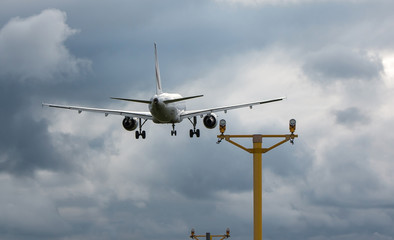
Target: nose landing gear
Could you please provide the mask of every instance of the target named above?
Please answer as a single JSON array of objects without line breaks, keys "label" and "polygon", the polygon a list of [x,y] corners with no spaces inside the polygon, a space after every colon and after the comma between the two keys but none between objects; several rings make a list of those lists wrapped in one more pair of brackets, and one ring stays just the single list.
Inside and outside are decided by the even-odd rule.
[{"label": "nose landing gear", "polygon": [[171,136],[176,136],[177,132],[175,129],[175,125],[173,122],[172,125]]}]

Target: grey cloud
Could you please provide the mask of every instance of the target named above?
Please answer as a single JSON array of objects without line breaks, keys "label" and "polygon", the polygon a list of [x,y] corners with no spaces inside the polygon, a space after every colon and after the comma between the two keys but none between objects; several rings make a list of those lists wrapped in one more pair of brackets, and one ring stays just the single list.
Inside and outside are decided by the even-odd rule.
[{"label": "grey cloud", "polygon": [[385,235],[378,232],[375,232],[371,234],[356,234],[352,233],[346,234],[341,234],[329,237],[325,236],[313,237],[308,240],[351,240],[355,239],[360,240],[372,240],[370,239],[377,240],[393,240],[394,238],[388,235]]},{"label": "grey cloud", "polygon": [[378,56],[373,57],[369,56],[364,52],[352,50],[344,47],[334,47],[336,46],[326,48],[318,52],[313,53],[308,56],[307,57],[303,66],[303,71],[311,80],[322,83],[327,83],[339,80],[347,80],[351,79],[366,80],[374,80],[379,78],[383,70],[382,60]]},{"label": "grey cloud", "polygon": [[[251,179],[251,171],[252,163],[248,154],[241,151],[228,151],[228,147],[233,150],[231,146],[221,145],[216,145],[214,139],[210,141],[204,141],[201,143],[193,143],[193,141],[182,142],[176,141],[177,149],[183,149],[183,151],[177,151],[176,158],[173,157],[174,151],[168,152],[164,151],[162,155],[166,160],[158,160],[157,165],[162,169],[165,174],[164,180],[156,184],[161,188],[168,188],[184,197],[188,199],[214,199],[218,190],[225,190],[231,192],[242,192],[252,190]],[[169,142],[160,144],[163,149],[172,149],[174,143]],[[186,122],[181,124],[189,127]],[[209,135],[206,131],[203,135]],[[154,159],[154,156],[149,157]],[[188,132],[184,131],[184,134]]]},{"label": "grey cloud", "polygon": [[[371,136],[364,136],[360,138],[350,139],[345,142],[332,140],[332,144],[326,147],[323,163],[313,164],[304,185],[299,185],[287,182],[291,188],[297,189],[300,193],[296,198],[289,201],[292,206],[285,206],[287,212],[293,212],[287,216],[292,216],[296,221],[291,221],[284,216],[276,222],[266,221],[267,234],[273,239],[288,239],[297,235],[296,239],[369,239],[382,239],[393,234],[392,225],[393,205],[387,196],[391,195],[389,188],[372,169],[373,157],[369,156]],[[380,192],[387,192],[386,197],[378,196]],[[270,217],[271,221],[276,219]],[[297,178],[298,181],[303,178]]]},{"label": "grey cloud", "polygon": [[36,169],[55,169],[65,171],[71,167],[70,161],[65,161],[64,156],[51,147],[51,137],[47,130],[47,122],[44,120],[38,121],[33,119],[30,104],[31,96],[26,94],[38,88],[25,86],[16,81],[2,81],[0,91],[0,107],[5,114],[0,118],[0,124],[7,127],[0,128],[0,133],[2,137],[0,141],[0,172],[6,172],[18,175],[25,176],[33,174]]},{"label": "grey cloud", "polygon": [[[386,186],[375,173],[370,169],[373,164],[373,156],[370,156],[368,153],[372,147],[369,139],[373,136],[368,136],[357,137],[353,139],[347,139],[347,141],[333,142],[332,146],[328,147],[324,156],[325,162],[324,167],[316,168],[314,173],[315,181],[313,184],[319,183],[322,188],[316,189],[310,200],[314,199],[319,204],[340,207],[366,208],[371,207],[377,207],[372,203],[380,198],[373,193],[378,189],[382,189]],[[380,204],[388,204],[385,202],[376,201]]]},{"label": "grey cloud", "polygon": [[3,239],[22,239],[29,235],[33,239],[52,239],[60,233],[66,233],[71,229],[67,223],[58,213],[52,200],[45,195],[40,187],[33,182],[25,179],[15,179],[6,175],[1,175],[1,180],[0,187],[1,191],[0,204],[5,207],[1,208],[0,221],[0,233]]},{"label": "grey cloud", "polygon": [[[107,169],[98,167],[97,158],[103,157],[111,163],[124,160],[108,153],[103,139],[47,132],[48,122],[33,119],[34,112],[41,112],[40,101],[52,100],[91,106],[104,106],[112,94],[132,93],[141,94],[141,89],[153,92],[154,72],[152,42],[157,41],[159,45],[159,55],[166,91],[191,79],[198,79],[215,66],[217,62],[248,51],[275,46],[290,54],[300,54],[293,59],[301,61],[306,56],[304,70],[308,76],[319,76],[323,82],[339,78],[372,80],[377,78],[382,70],[379,57],[371,58],[367,54],[353,49],[380,49],[391,45],[390,32],[364,38],[370,27],[364,22],[373,19],[371,26],[386,17],[385,26],[390,26],[390,6],[382,7],[374,2],[370,4],[314,3],[285,7],[273,7],[241,8],[224,6],[212,1],[175,1],[159,3],[152,1],[119,1],[98,4],[94,1],[77,2],[27,1],[23,4],[19,4],[8,11],[2,4],[0,19],[6,19],[4,14],[14,17],[20,14],[21,18],[4,23],[2,30],[38,19],[54,20],[58,24],[56,29],[49,28],[57,34],[47,37],[61,46],[50,52],[60,66],[52,65],[42,72],[34,70],[43,69],[39,58],[26,57],[34,60],[31,71],[18,72],[14,65],[5,70],[7,64],[0,66],[3,71],[0,83],[2,117],[0,135],[0,177],[9,174],[18,179],[33,175],[35,171],[44,169],[54,175],[55,180],[37,183],[43,187],[35,199],[49,205],[52,211],[45,220],[57,222],[56,207],[69,214],[61,216],[72,230],[55,229],[56,233],[29,231],[29,225],[12,230],[13,223],[6,219],[0,234],[1,238],[19,239],[22,233],[36,233],[30,239],[52,238],[85,239],[181,239],[188,236],[191,226],[199,232],[221,233],[228,225],[232,230],[232,239],[252,239],[252,222],[218,209],[226,201],[217,198],[216,192],[225,191],[239,195],[252,189],[251,155],[224,143],[218,146],[214,144],[215,136],[204,130],[201,139],[186,140],[180,136],[172,140],[168,134],[158,134],[164,126],[153,126],[145,142],[135,142],[132,135],[128,135],[131,140],[125,149],[120,149],[117,133],[105,136],[125,158],[130,157],[126,152],[136,152],[136,158],[147,163],[145,167],[154,164],[161,171],[153,172],[143,169],[131,159],[131,165],[122,165],[124,174],[135,171],[145,173],[115,184],[122,185],[141,183],[151,194],[148,200],[143,199],[142,208],[132,200],[118,199],[114,193],[116,186],[107,183]],[[313,149],[302,147],[297,139],[294,147],[286,146],[265,156],[263,166],[266,172],[271,172],[297,193],[302,203],[299,207],[292,199],[286,199],[284,209],[277,221],[269,216],[264,219],[264,234],[271,239],[363,239],[370,238],[383,239],[390,234],[390,219],[385,225],[378,221],[380,216],[377,212],[384,211],[392,217],[390,197],[375,198],[369,189],[386,190],[365,165],[340,162],[345,158],[357,162],[369,153],[350,145],[329,149],[336,154],[312,156]],[[338,124],[366,124],[369,120],[361,109],[347,108],[333,111]],[[57,81],[52,77],[66,79],[84,71],[88,64],[80,56],[92,59],[94,73],[79,81]],[[91,192],[81,192],[79,180],[68,184],[59,171],[71,178],[76,171],[84,176]],[[30,18],[49,5],[58,7],[69,14],[66,25],[63,11],[49,10]],[[312,173],[318,175],[302,187],[291,183],[308,179]],[[234,206],[240,212],[251,212],[251,205]],[[295,217],[301,226],[287,222],[293,212],[300,214]],[[316,170],[314,160],[317,156],[324,163]],[[102,176],[91,177],[96,167],[103,172]],[[47,78],[47,82],[25,81],[31,78]],[[350,187],[350,194],[343,195],[341,186]],[[82,30],[78,35],[69,25]],[[58,146],[65,146],[69,151],[59,151]],[[20,189],[20,185],[10,182],[11,187]],[[20,195],[27,198],[33,193],[25,192]],[[8,31],[2,31],[3,36],[11,36]],[[11,194],[8,202],[18,198]],[[39,204],[33,205],[39,209],[46,208]],[[23,207],[29,204],[17,200]],[[306,132],[302,141],[308,142]],[[356,157],[351,154],[357,151],[361,152]],[[343,48],[332,48],[339,43]],[[5,73],[14,77],[5,79]],[[116,131],[122,131],[120,122]],[[40,39],[32,32],[33,39]],[[264,204],[263,209],[272,207]],[[77,116],[70,112],[70,118]],[[101,124],[107,124],[103,117]],[[379,45],[382,40],[388,43]]]},{"label": "grey cloud", "polygon": [[362,112],[359,108],[355,107],[351,107],[341,110],[337,110],[333,112],[336,119],[336,122],[342,125],[349,127],[360,124],[366,124],[370,122],[370,119],[368,115]]},{"label": "grey cloud", "polygon": [[57,78],[65,79],[64,76],[70,78],[74,75],[90,69],[90,61],[72,56],[64,45],[65,40],[78,31],[70,28],[65,22],[67,17],[65,13],[55,9],[49,9],[41,12],[40,14],[23,19],[18,17],[12,19],[0,29],[0,73],[3,80],[12,79],[24,80],[28,79],[43,80],[53,80]]},{"label": "grey cloud", "polygon": [[[296,138],[294,146],[287,143],[277,148],[276,148],[264,155],[263,166],[275,174],[291,181],[291,179],[296,178],[307,175],[312,168],[313,164],[313,159],[314,157],[312,153],[313,151],[306,146],[299,143]],[[265,145],[267,146],[271,146],[283,139],[277,139],[270,144]],[[276,132],[280,132],[279,130]]]},{"label": "grey cloud", "polygon": [[[79,59],[71,55],[64,44],[65,40],[77,31],[67,27],[65,13],[55,9],[48,9],[37,15],[23,19],[19,18],[13,18],[0,29],[0,106],[4,114],[0,120],[1,125],[6,127],[1,128],[0,149],[2,153],[0,157],[0,172],[6,172],[22,176],[31,176],[37,169],[46,169],[68,171],[73,165],[72,161],[65,161],[64,157],[60,152],[53,148],[51,136],[47,129],[48,123],[44,120],[37,120],[33,118],[33,112],[41,110],[40,105],[45,99],[36,102],[37,98],[47,89],[44,82],[76,77],[89,67],[90,61]],[[63,89],[57,89],[52,94],[60,93]]]}]

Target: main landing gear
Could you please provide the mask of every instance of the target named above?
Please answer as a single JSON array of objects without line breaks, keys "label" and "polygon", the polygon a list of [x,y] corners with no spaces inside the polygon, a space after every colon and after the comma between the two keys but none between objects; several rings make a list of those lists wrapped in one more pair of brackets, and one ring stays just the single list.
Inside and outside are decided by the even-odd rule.
[{"label": "main landing gear", "polygon": [[193,129],[190,129],[189,133],[190,137],[191,138],[192,138],[194,134],[195,134],[197,138],[200,137],[200,131],[201,130],[197,129],[196,130],[197,118],[195,115],[193,118],[193,122],[190,118],[188,118],[191,123],[192,123],[193,127]]},{"label": "main landing gear", "polygon": [[[194,119],[188,118],[191,123],[192,123],[193,127],[193,129],[190,129],[190,130],[189,134],[191,138],[192,138],[195,134],[197,138],[200,137],[200,130],[198,129],[196,129],[197,121],[197,117],[195,116],[192,118]],[[175,129],[175,123],[172,123],[172,125],[171,136],[175,136],[177,135],[177,131]]]},{"label": "main landing gear", "polygon": [[146,132],[142,130],[142,126],[146,123],[147,119],[143,120],[145,121],[141,123],[141,118],[139,118],[139,131],[135,131],[135,138],[138,139],[139,139],[140,135],[142,138],[143,139],[147,138],[146,137]]}]

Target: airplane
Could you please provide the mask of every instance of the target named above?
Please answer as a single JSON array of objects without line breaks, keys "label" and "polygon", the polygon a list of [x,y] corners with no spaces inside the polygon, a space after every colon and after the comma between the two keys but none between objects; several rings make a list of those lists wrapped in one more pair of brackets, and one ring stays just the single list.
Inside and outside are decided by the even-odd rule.
[{"label": "airplane", "polygon": [[45,103],[42,103],[42,106],[64,109],[75,110],[79,113],[86,111],[89,112],[101,113],[106,116],[110,115],[117,115],[124,116],[122,123],[124,130],[133,131],[139,128],[139,130],[135,131],[135,138],[139,139],[140,135],[144,140],[147,134],[142,128],[147,121],[150,120],[154,123],[159,124],[172,124],[171,136],[176,136],[175,124],[187,119],[191,122],[193,129],[190,129],[189,136],[192,138],[195,134],[197,138],[200,137],[200,130],[196,129],[197,121],[197,116],[203,117],[203,123],[206,128],[211,129],[216,128],[218,121],[215,112],[219,112],[223,111],[225,114],[229,110],[248,107],[252,110],[252,106],[257,105],[280,101],[286,98],[285,97],[233,105],[218,107],[197,110],[187,111],[185,104],[179,103],[191,99],[202,97],[204,95],[197,95],[184,97],[177,93],[167,93],[163,92],[162,88],[156,43],[154,43],[155,63],[156,85],[156,93],[149,100],[145,100],[111,97],[112,99],[147,104],[150,112],[131,111],[108,109],[61,105]]}]

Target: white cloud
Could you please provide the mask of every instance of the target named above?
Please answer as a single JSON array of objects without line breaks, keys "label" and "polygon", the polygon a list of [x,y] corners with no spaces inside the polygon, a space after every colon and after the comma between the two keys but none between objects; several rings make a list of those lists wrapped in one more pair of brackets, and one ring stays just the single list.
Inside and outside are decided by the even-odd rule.
[{"label": "white cloud", "polygon": [[394,87],[394,53],[384,53],[383,51],[382,56],[382,63],[384,67],[384,74],[383,79],[387,87],[393,89]]},{"label": "white cloud", "polygon": [[78,31],[69,27],[66,23],[66,14],[60,10],[54,9],[47,9],[36,15],[26,18],[17,17],[12,19],[0,29],[0,75],[4,78],[9,78],[23,80],[33,79],[42,81],[67,76],[71,76],[90,69],[91,61],[78,58],[70,54],[64,43],[68,38],[78,32]]}]

